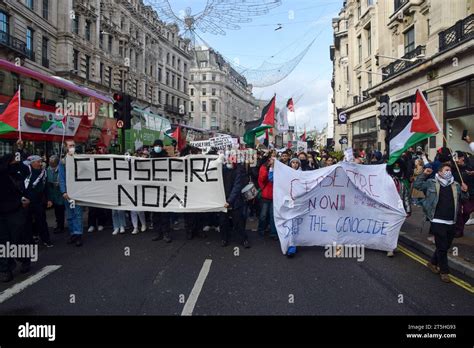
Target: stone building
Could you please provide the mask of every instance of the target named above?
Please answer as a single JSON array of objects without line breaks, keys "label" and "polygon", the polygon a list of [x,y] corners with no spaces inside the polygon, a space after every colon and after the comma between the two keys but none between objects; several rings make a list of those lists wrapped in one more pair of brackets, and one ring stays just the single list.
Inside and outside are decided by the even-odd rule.
[{"label": "stone building", "polygon": [[12,61],[19,58],[24,66],[47,74],[62,77],[108,95],[118,91],[124,91],[131,95],[134,100],[134,106],[165,116],[172,123],[189,124],[189,100],[188,92],[190,62],[192,57],[188,42],[178,35],[178,26],[164,23],[150,6],[145,6],[142,0],[0,0],[0,58]]},{"label": "stone building", "polygon": [[195,52],[195,59],[190,70],[189,94],[191,99],[190,113],[195,127],[212,130],[221,133],[226,133],[240,136],[244,134],[245,121],[253,120],[259,113],[258,104],[252,93],[252,85],[248,84],[245,78],[229,65],[220,54],[211,49],[204,47],[196,47]]},{"label": "stone building", "polygon": [[[461,140],[462,129],[474,129],[474,2],[470,0],[388,0],[384,1],[366,0],[346,0],[338,17],[333,19],[334,43],[330,48],[330,55],[333,62],[333,75],[332,84],[335,109],[334,124],[336,149],[342,149],[338,141],[343,135],[348,137],[350,146],[357,148],[386,150],[385,132],[380,129],[379,111],[381,96],[388,96],[392,104],[402,103],[411,100],[417,88],[424,92],[430,105],[444,131],[421,144],[434,157],[435,149],[443,145],[443,132],[447,138],[450,146],[456,149],[469,150]],[[338,119],[341,114],[347,117],[347,124],[340,124]]]}]

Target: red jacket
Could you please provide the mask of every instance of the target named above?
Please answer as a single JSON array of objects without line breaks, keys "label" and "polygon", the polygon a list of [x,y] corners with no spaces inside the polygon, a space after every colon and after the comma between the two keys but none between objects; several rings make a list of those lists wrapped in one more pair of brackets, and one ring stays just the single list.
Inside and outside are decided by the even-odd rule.
[{"label": "red jacket", "polygon": [[273,183],[269,181],[268,176],[268,171],[267,166],[263,165],[260,167],[258,181],[259,186],[262,191],[262,198],[265,199],[269,200],[273,200]]}]

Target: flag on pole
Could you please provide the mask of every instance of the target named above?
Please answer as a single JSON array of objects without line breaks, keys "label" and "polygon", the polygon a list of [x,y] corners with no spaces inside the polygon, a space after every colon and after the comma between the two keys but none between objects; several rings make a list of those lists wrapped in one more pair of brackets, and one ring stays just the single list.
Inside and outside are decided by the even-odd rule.
[{"label": "flag on pole", "polygon": [[0,115],[0,134],[3,134],[20,130],[20,122],[21,102],[20,91],[19,89],[10,101],[7,106],[5,110]]},{"label": "flag on pole", "polygon": [[304,142],[305,140],[306,142],[306,129],[305,127],[304,132],[300,137],[300,140]]},{"label": "flag on pole", "polygon": [[175,131],[171,134],[171,137],[175,139],[177,142],[177,147],[178,151],[181,151],[186,145],[186,141],[182,135],[181,126],[178,126]]},{"label": "flag on pole", "polygon": [[413,117],[403,116],[399,116],[395,118],[389,138],[390,154],[388,162],[388,165],[393,164],[407,149],[441,131],[441,128],[421,91],[417,89],[415,103],[413,109]]},{"label": "flag on pole", "polygon": [[249,129],[245,131],[244,138],[244,142],[249,146],[255,146],[255,137],[261,137],[263,132],[265,135],[265,130],[274,127],[275,123],[275,101],[276,97],[274,96],[267,106],[266,105],[262,111],[262,114],[257,125],[253,124],[254,128]]},{"label": "flag on pole", "polygon": [[288,132],[289,128],[288,117],[288,112],[294,112],[294,107],[293,100],[291,97],[287,102],[286,106],[281,109],[277,116],[277,122],[276,127],[277,131],[281,134],[281,133]]}]

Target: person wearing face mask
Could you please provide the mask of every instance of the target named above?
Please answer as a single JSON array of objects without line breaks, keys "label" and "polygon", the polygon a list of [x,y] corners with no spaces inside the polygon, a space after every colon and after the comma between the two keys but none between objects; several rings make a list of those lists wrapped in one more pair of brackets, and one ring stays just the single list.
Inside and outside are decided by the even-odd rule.
[{"label": "person wearing face mask", "polygon": [[[42,157],[35,155],[29,157],[24,163],[29,168],[29,174],[25,181],[26,194],[27,194],[31,202],[28,209],[27,220],[27,227],[34,237],[35,241],[41,241],[45,246],[49,247],[53,246],[51,242],[46,217],[44,202],[47,196],[47,175],[46,171],[42,166]],[[53,203],[50,201],[46,202],[48,208],[52,207]]]},{"label": "person wearing face mask", "polygon": [[448,253],[455,235],[455,226],[457,217],[461,202],[468,199],[468,188],[466,184],[461,185],[455,181],[452,173],[452,169],[450,163],[443,163],[433,179],[426,179],[432,174],[433,170],[429,168],[425,169],[423,173],[417,177],[414,186],[417,189],[423,191],[426,197],[423,203],[423,209],[427,217],[431,223],[431,232],[434,236],[435,240],[436,249],[431,259],[426,265],[433,273],[440,274],[442,282],[450,282],[448,262]]},{"label": "person wearing face mask", "polygon": [[[73,205],[71,199],[67,193],[66,176],[66,170],[65,163],[66,157],[60,162],[59,169],[59,178],[60,190],[63,197],[65,201],[65,206],[67,215],[68,227],[70,233],[70,237],[67,244],[74,244],[78,247],[82,247],[83,243],[82,237],[83,233],[83,208],[77,204]],[[65,141],[66,155],[72,157],[76,153],[75,142],[74,140],[70,139]]]},{"label": "person wearing face mask", "polygon": [[[30,203],[29,199],[26,192],[24,182],[29,175],[27,167],[13,154],[8,154],[0,158],[0,194],[0,245],[4,245],[8,242],[17,245],[31,242],[25,238],[26,229],[26,224],[27,209]],[[0,282],[10,282],[13,278],[13,271],[15,267],[15,260],[11,258],[0,257]],[[21,262],[20,272],[25,273],[29,271],[31,259],[17,259]]]},{"label": "person wearing face mask", "polygon": [[307,158],[308,158],[307,154],[305,152],[301,152],[298,154],[298,158],[300,162],[300,167],[302,171],[305,171],[309,170],[309,163]]},{"label": "person wearing face mask", "polygon": [[[411,198],[408,184],[406,180],[405,175],[406,171],[404,163],[400,158],[393,165],[387,166],[387,173],[391,176],[393,180],[398,193],[403,203],[403,206],[408,217],[410,217],[412,212],[411,205]],[[390,251],[386,253],[388,257],[393,257],[395,252]]]},{"label": "person wearing face mask", "polygon": [[[163,212],[154,212],[152,215],[152,219],[153,229],[157,235],[151,241],[158,241],[163,239],[166,243],[170,243],[172,241],[170,233],[171,226],[170,221],[170,214]],[[166,158],[168,157],[167,153],[164,148],[164,144],[162,140],[158,139],[153,142],[153,149],[150,153],[150,158]]]}]

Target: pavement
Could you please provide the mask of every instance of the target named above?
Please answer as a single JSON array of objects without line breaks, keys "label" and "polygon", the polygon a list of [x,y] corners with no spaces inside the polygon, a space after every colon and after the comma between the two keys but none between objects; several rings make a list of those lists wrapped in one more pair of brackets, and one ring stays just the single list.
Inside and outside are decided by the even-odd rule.
[{"label": "pavement", "polygon": [[[390,259],[381,251],[366,250],[364,262],[346,258],[326,258],[323,247],[301,247],[293,260],[282,255],[278,242],[267,238],[259,238],[254,231],[257,222],[254,217],[247,224],[252,247],[246,250],[234,240],[226,248],[220,247],[220,239],[216,231],[210,231],[207,238],[186,240],[182,221],[175,227],[173,243],[151,242],[152,230],[133,235],[129,228],[124,235],[112,236],[110,226],[101,232],[85,233],[83,248],[66,244],[67,233],[53,235],[54,248],[41,247],[39,257],[29,274],[21,274],[16,270],[13,282],[0,284],[0,315],[263,315],[472,315],[474,311],[473,293],[454,283],[447,284],[408,254],[413,253],[418,259],[424,256],[409,245]],[[467,281],[466,275],[454,270],[452,274]]]},{"label": "pavement", "polygon": [[[434,243],[428,239],[431,235],[429,233],[430,225],[429,221],[426,221],[421,207],[417,206],[412,206],[412,213],[411,217],[407,218],[400,232],[399,241],[403,244],[412,247],[429,258],[432,256],[435,249]],[[459,238],[455,238],[451,249],[448,256],[450,268],[454,269],[472,279],[474,279],[474,225],[465,226],[464,236]]]}]

